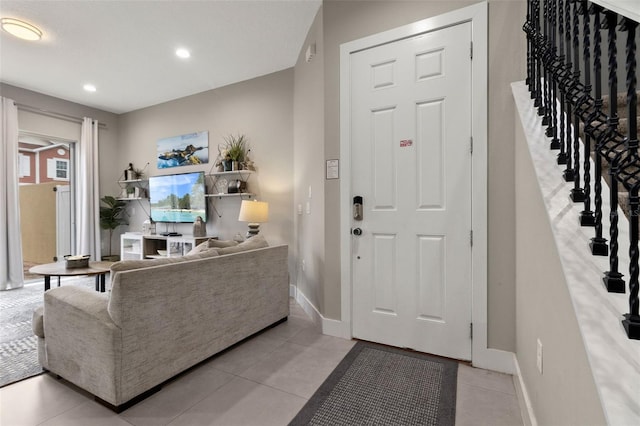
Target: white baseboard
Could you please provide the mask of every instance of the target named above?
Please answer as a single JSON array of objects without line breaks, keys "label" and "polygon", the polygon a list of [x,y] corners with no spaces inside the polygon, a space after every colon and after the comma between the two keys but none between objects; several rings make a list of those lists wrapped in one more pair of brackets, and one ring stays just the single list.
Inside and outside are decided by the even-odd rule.
[{"label": "white baseboard", "polygon": [[474,352],[472,361],[472,365],[475,367],[507,374],[515,375],[515,367],[513,361],[514,353],[496,349],[484,348],[479,351]]},{"label": "white baseboard", "polygon": [[488,340],[486,330],[488,329],[487,324],[474,321],[472,348],[472,365],[476,367],[499,372],[513,375],[515,373],[514,356],[513,352],[496,349],[488,348]]},{"label": "white baseboard", "polygon": [[339,320],[330,319],[322,317],[322,330],[323,334],[346,339],[351,341],[352,337],[350,330],[349,324]]},{"label": "white baseboard", "polygon": [[292,297],[294,297],[296,301],[311,318],[316,326],[323,334],[347,339],[351,339],[351,336],[348,324],[344,323],[343,321],[325,318],[313,304],[308,299],[305,295],[294,286],[290,286],[290,295],[293,293]]},{"label": "white baseboard", "polygon": [[[295,298],[296,301],[311,318],[318,330],[327,335],[348,339],[352,339],[350,324],[344,321],[325,318],[319,311],[297,287],[290,285],[290,296]],[[474,352],[472,362],[474,367],[490,370],[513,375],[516,371],[514,363],[514,353],[496,349],[474,347]]]},{"label": "white baseboard", "polygon": [[295,300],[310,317],[316,326],[317,329],[321,331],[322,329],[322,316],[317,309],[302,292],[296,288],[295,291]]},{"label": "white baseboard", "polygon": [[522,418],[525,426],[537,426],[537,422],[529,396],[524,382],[516,355],[513,353],[513,359],[515,370],[513,377],[514,384],[518,400]]},{"label": "white baseboard", "polygon": [[[348,339],[352,338],[349,322],[325,318],[321,313],[297,287],[290,285],[290,294],[302,308],[310,317],[316,326],[318,330],[327,335]],[[514,353],[496,349],[475,347],[474,350],[472,363],[474,367],[505,373],[520,377],[519,369],[516,358]],[[528,423],[532,426],[536,426],[535,417],[533,423]],[[530,404],[527,409],[530,411]],[[526,396],[526,388],[524,394]],[[524,390],[524,383],[522,387]],[[526,399],[528,402],[528,395]]]}]

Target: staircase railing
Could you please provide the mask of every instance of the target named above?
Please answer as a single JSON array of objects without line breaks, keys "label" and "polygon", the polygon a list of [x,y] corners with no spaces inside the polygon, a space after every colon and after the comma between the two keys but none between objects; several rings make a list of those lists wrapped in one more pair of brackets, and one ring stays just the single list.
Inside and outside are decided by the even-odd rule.
[{"label": "staircase railing", "polygon": [[[578,219],[582,226],[594,227],[594,236],[589,243],[592,255],[609,256],[609,270],[603,273],[603,284],[609,292],[622,293],[626,292],[624,276],[619,270],[618,211],[622,188],[628,192],[628,219],[630,223],[628,279],[629,297],[629,312],[623,314],[622,322],[629,339],[640,339],[639,288],[639,267],[640,163],[637,121],[637,58],[636,33],[639,22],[587,0],[527,0],[527,19],[523,27],[527,38],[527,84],[533,101],[550,141],[550,149],[559,151],[556,162],[565,166],[562,176],[568,182],[573,182],[573,187],[568,195],[574,203],[582,203],[584,207]],[[627,126],[621,129],[618,111],[618,63],[623,61],[626,74],[625,90],[626,94]],[[603,237],[602,180],[607,180],[610,187],[609,242]],[[608,97],[602,91],[602,73],[603,35],[606,31],[606,51],[608,66]],[[618,37],[626,37],[625,55],[618,55]],[[604,107],[608,98],[608,112]],[[591,171],[591,158],[595,164]]]}]

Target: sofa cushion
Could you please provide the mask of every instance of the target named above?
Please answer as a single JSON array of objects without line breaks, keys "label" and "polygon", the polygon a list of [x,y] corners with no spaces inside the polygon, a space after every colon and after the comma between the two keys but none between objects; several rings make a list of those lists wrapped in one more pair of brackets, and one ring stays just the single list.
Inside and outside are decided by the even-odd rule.
[{"label": "sofa cushion", "polygon": [[209,248],[209,249],[193,254],[188,254],[180,258],[183,260],[193,260],[219,256],[218,249]]},{"label": "sofa cushion", "polygon": [[236,246],[238,245],[238,242],[231,240],[225,240],[209,239],[208,242],[208,247],[211,248],[224,248]]},{"label": "sofa cushion", "polygon": [[190,250],[186,255],[190,255],[199,253],[210,249],[209,244],[209,240],[208,240],[199,244]]},{"label": "sofa cushion", "polygon": [[194,260],[219,256],[217,249],[206,248],[208,249],[192,254],[188,254],[184,256],[179,256],[156,259],[126,260],[115,262],[111,267],[111,272],[118,272],[149,267],[177,263],[188,260]]},{"label": "sofa cushion", "polygon": [[267,247],[269,246],[267,242],[262,235],[257,235],[248,239],[243,242],[231,247],[219,248],[218,252],[220,255],[236,253],[244,251]]},{"label": "sofa cushion", "polygon": [[170,257],[158,259],[129,260],[124,260],[113,263],[110,268],[112,272],[117,272],[148,267],[174,263],[180,262],[184,260],[182,256],[177,257]]}]

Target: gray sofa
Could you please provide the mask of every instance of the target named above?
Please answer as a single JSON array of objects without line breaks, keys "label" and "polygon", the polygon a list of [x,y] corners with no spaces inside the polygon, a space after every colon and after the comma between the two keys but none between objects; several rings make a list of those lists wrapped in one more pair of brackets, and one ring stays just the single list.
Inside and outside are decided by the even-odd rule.
[{"label": "gray sofa", "polygon": [[[289,314],[287,255],[287,246],[275,246],[240,252],[238,247],[215,249],[165,261],[127,261],[116,263],[112,268],[111,291],[107,294],[72,286],[55,288],[45,293],[43,307],[34,312],[33,329],[38,338],[39,360],[43,367],[91,393],[117,410],[125,408],[144,394],[181,372],[265,328],[286,318]],[[231,253],[219,255],[217,251]]]}]

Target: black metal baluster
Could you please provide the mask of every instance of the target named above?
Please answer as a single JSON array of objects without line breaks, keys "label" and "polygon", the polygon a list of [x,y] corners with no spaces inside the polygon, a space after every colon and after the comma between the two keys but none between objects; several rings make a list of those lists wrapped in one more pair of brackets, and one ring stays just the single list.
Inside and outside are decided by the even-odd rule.
[{"label": "black metal baluster", "polygon": [[532,79],[531,68],[531,54],[532,56],[531,47],[531,37],[529,31],[529,27],[531,20],[531,1],[527,0],[527,5],[526,18],[525,22],[523,26],[523,31],[525,31],[526,35],[527,42],[526,47],[526,66],[527,70],[525,82],[531,93],[531,83]]},{"label": "black metal baluster", "polygon": [[[629,272],[630,276],[629,281],[629,302],[630,312],[624,315],[623,325],[629,338],[640,339],[640,319],[638,294],[640,285],[638,280],[639,276],[638,217],[639,200],[638,193],[640,182],[636,182],[630,189],[630,244],[629,253],[630,259]],[[627,87],[628,127],[627,147],[633,160],[631,164],[637,168],[640,162],[638,156],[637,109],[637,101],[636,88],[637,84],[636,71],[636,45],[635,36],[638,23],[625,17],[622,23],[622,30],[627,30],[626,57],[626,83]]]},{"label": "black metal baluster", "polygon": [[[530,37],[531,43],[531,78],[530,87],[531,99],[536,100],[536,96],[537,92],[536,87],[536,82],[539,78],[536,67],[537,61],[537,55],[535,41],[535,34],[536,32],[535,21],[537,18],[535,6],[537,0],[530,0],[530,10],[531,16],[529,24]],[[534,102],[534,106],[536,106],[535,101]]]},{"label": "black metal baluster", "polygon": [[[610,192],[610,236],[609,271],[605,272],[605,275],[603,279],[605,286],[609,292],[624,292],[625,286],[623,275],[618,270],[618,187],[617,178],[618,168],[617,159],[613,160],[610,165],[609,174],[611,183]],[[617,106],[617,49],[616,45],[617,39],[616,27],[617,23],[617,14],[608,10],[605,14],[605,24],[608,31],[609,97],[609,112],[608,121],[609,127],[608,131],[611,135],[617,128],[618,123]]]},{"label": "black metal baluster", "polygon": [[[578,105],[574,105],[573,126],[573,149],[574,173],[573,178],[574,186],[571,191],[570,196],[573,202],[583,202],[585,198],[583,189],[580,186],[580,149],[579,134],[580,118],[578,114]],[[571,0],[574,5],[573,10],[573,63],[574,69],[573,78],[576,85],[580,82],[580,69],[579,64],[580,48],[579,38],[580,34],[579,27],[579,4],[578,0]]]},{"label": "black metal baluster", "polygon": [[[574,180],[574,171],[572,167],[572,127],[570,122],[573,115],[572,112],[572,106],[568,92],[568,86],[565,84],[566,97],[565,95],[566,107],[566,167],[563,174],[565,181],[570,182]],[[566,53],[565,71],[568,75],[572,69],[571,54],[571,8],[570,4],[572,0],[565,0],[565,41]]]},{"label": "black metal baluster", "polygon": [[[534,106],[538,108],[538,115],[541,116],[544,114],[544,108],[542,104],[542,89],[541,84],[542,68],[542,61],[540,49],[536,39],[535,50],[536,74],[535,85],[536,89],[535,94]],[[533,15],[534,23],[534,34],[538,35],[540,31],[540,0],[534,0],[534,17]]]},{"label": "black metal baluster", "polygon": [[543,11],[542,15],[543,21],[543,29],[542,38],[544,49],[543,63],[544,69],[544,76],[543,99],[544,113],[542,123],[543,126],[548,126],[545,132],[546,136],[551,136],[552,129],[550,127],[551,120],[550,105],[551,101],[550,88],[550,71],[549,66],[550,62],[549,41],[548,25],[549,19],[549,4],[550,0],[544,0],[543,5]]},{"label": "black metal baluster", "polygon": [[[594,214],[591,210],[591,172],[590,168],[591,142],[591,138],[587,130],[587,124],[585,121],[584,126],[584,164],[583,168],[584,172],[583,176],[584,182],[584,209],[581,213],[580,218],[580,222],[582,226],[595,226],[595,220]],[[581,12],[583,16],[583,54],[585,94],[591,94],[591,81],[590,40],[590,18],[587,4],[587,0],[581,0]]]},{"label": "black metal baluster", "polygon": [[[560,99],[559,102],[560,104],[559,131],[558,130],[559,138],[560,151],[557,157],[557,164],[567,164],[567,156],[565,148],[566,144],[565,139],[566,128],[565,117],[565,90],[563,84],[559,84]],[[563,71],[565,67],[564,30],[564,0],[558,0],[558,20],[559,26],[558,31],[559,53],[559,78],[563,77]]]},{"label": "black metal baluster", "polygon": [[[608,250],[607,240],[603,238],[602,213],[602,162],[603,160],[598,142],[595,151],[595,168],[594,173],[595,177],[594,188],[594,203],[595,211],[594,215],[595,237],[591,239],[590,248],[593,255],[608,256]],[[594,14],[594,57],[595,91],[595,109],[593,117],[597,117],[602,110],[603,101],[602,98],[602,92],[601,73],[602,69],[601,64],[601,22],[600,15],[603,10],[601,6],[592,3],[590,12]]]},{"label": "black metal baluster", "polygon": [[629,198],[630,202],[631,214],[630,223],[631,243],[629,251],[630,257],[630,265],[629,269],[630,275],[629,290],[630,288],[629,302],[630,312],[624,315],[623,325],[629,338],[634,339],[640,339],[640,320],[638,296],[638,290],[639,286],[638,279],[638,262],[639,258],[638,243],[638,209],[639,207],[638,186],[636,186],[631,189]]},{"label": "black metal baluster", "polygon": [[534,51],[535,47],[534,42],[533,7],[533,0],[527,0],[527,11],[526,20],[522,28],[526,35],[527,43],[527,73],[526,84],[527,84],[531,99],[535,99],[535,68]]},{"label": "black metal baluster", "polygon": [[560,141],[558,137],[558,113],[557,102],[558,90],[556,78],[557,69],[560,64],[557,57],[557,32],[556,30],[557,0],[551,0],[549,8],[550,22],[550,28],[551,52],[550,52],[553,64],[549,77],[551,86],[551,125],[549,129],[551,129],[551,134],[547,135],[553,138],[550,144],[550,149],[555,150],[560,150]]}]

